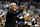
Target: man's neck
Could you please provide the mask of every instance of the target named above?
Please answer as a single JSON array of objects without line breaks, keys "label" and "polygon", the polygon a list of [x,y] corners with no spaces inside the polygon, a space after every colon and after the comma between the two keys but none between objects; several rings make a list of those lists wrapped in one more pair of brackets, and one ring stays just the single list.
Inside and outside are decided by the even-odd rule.
[{"label": "man's neck", "polygon": [[15,9],[11,9],[15,11],[17,10]]}]

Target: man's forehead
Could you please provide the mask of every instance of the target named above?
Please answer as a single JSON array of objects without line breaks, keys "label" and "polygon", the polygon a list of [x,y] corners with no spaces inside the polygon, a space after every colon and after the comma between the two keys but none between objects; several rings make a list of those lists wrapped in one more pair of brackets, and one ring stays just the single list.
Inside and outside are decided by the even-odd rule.
[{"label": "man's forehead", "polygon": [[16,6],[16,4],[13,4],[13,6]]}]

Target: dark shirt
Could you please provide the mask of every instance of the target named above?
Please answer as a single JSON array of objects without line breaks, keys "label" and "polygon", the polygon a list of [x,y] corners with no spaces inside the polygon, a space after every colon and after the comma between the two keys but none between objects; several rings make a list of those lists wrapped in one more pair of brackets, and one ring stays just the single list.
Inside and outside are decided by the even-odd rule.
[{"label": "dark shirt", "polygon": [[14,11],[11,9],[10,9],[7,14],[6,17],[6,23],[5,27],[15,27],[16,22],[16,18],[18,14],[19,14],[24,10],[20,10],[19,12]]}]

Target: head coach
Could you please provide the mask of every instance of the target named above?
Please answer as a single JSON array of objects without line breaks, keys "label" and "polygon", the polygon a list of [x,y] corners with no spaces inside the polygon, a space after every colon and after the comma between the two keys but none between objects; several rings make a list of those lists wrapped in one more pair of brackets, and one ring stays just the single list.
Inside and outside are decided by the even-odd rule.
[{"label": "head coach", "polygon": [[10,10],[7,12],[6,19],[5,27],[17,27],[15,26],[16,24],[16,16],[21,13],[24,9],[22,9],[17,12],[15,11],[17,10],[16,7],[16,3],[11,3],[10,6]]}]

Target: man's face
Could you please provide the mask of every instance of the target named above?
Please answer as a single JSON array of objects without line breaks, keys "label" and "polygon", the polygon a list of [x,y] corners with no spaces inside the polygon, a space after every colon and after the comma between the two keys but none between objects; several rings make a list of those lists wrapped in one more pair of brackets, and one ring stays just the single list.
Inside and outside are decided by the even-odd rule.
[{"label": "man's face", "polygon": [[16,4],[10,7],[13,9],[16,9]]}]

